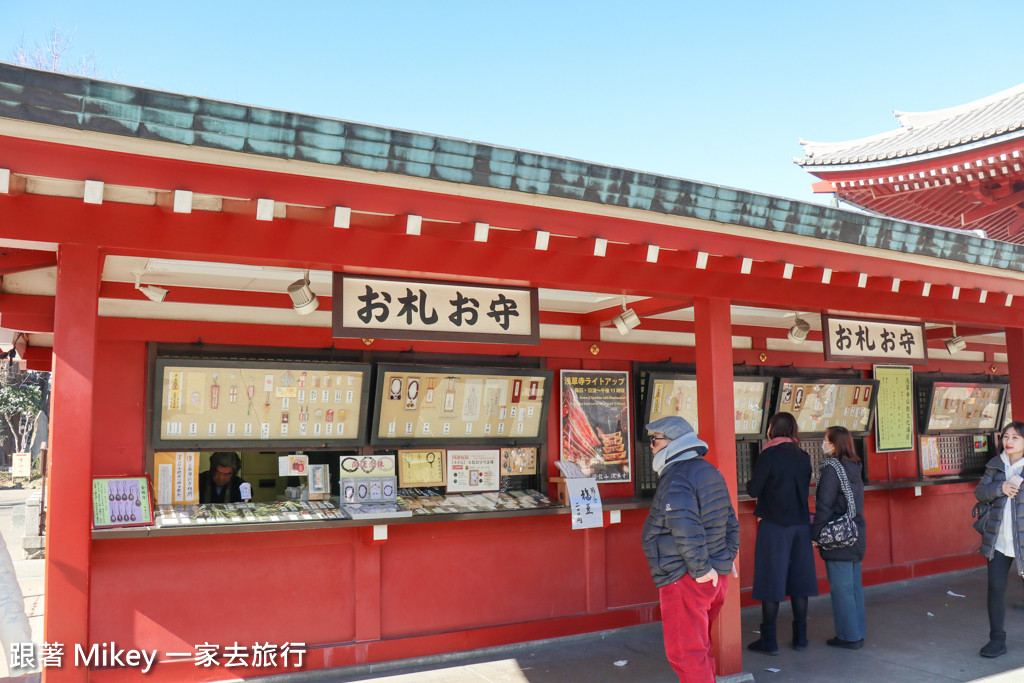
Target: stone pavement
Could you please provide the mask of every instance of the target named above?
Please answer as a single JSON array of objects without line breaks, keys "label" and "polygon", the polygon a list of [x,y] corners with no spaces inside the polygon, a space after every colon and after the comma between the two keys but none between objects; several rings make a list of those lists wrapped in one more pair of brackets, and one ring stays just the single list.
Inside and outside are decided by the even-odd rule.
[{"label": "stone pavement", "polygon": [[[39,489],[15,489],[1,488],[0,493],[0,531],[8,547],[23,594],[26,609],[33,635],[33,642],[43,643],[44,577],[44,559],[25,560],[20,534],[13,533],[12,518],[16,507],[23,504],[26,499]],[[7,652],[0,659],[0,682],[9,676]],[[22,683],[29,683],[33,680],[39,680],[39,675],[35,674],[10,679]]]},{"label": "stone pavement", "polygon": [[[781,653],[777,657],[743,651],[744,674],[721,680],[767,683],[815,682],[844,683],[980,681],[1004,683],[1024,680],[1024,609],[1016,608],[1022,598],[1022,582],[1011,582],[1007,612],[1008,654],[992,660],[980,657],[977,652],[987,640],[988,629],[985,602],[985,569],[980,568],[866,588],[868,633],[864,649],[852,651],[825,646],[825,641],[834,635],[828,595],[811,599],[809,613],[810,646],[806,652],[793,652],[787,639],[780,639]],[[270,683],[378,681],[382,683],[501,683],[630,682],[669,683],[677,680],[665,659],[659,623],[599,633],[442,656],[259,679]],[[757,606],[742,610],[744,644],[756,639],[761,610]],[[782,607],[778,631],[789,634],[790,620],[788,607]]]}]

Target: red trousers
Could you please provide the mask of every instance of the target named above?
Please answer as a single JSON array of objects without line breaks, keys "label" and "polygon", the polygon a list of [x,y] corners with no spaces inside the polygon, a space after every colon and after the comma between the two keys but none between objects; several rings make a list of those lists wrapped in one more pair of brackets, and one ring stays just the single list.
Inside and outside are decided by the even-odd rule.
[{"label": "red trousers", "polygon": [[729,575],[719,576],[717,588],[710,582],[698,583],[688,574],[680,579],[659,589],[665,647],[668,660],[681,681],[687,683],[715,683],[715,661],[711,651],[711,626],[723,607],[728,586]]}]

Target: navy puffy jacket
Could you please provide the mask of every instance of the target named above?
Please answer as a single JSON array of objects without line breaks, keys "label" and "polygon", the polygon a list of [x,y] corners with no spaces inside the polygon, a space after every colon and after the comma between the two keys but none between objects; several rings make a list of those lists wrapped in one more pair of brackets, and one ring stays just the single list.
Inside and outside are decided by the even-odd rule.
[{"label": "navy puffy jacket", "polygon": [[672,583],[688,573],[695,578],[703,576],[713,567],[720,575],[730,573],[739,545],[739,526],[724,479],[718,470],[700,457],[670,463],[662,472],[642,534],[642,543],[655,585],[661,587]]}]

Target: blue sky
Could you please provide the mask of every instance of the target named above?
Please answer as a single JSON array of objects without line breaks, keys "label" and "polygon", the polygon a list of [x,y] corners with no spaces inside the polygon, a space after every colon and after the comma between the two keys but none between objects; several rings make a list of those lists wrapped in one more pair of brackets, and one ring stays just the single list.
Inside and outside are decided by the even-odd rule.
[{"label": "blue sky", "polygon": [[96,53],[100,77],[158,89],[485,142],[822,203],[828,199],[809,192],[813,178],[791,162],[803,153],[797,140],[842,141],[885,132],[898,126],[892,110],[923,111],[963,104],[1024,82],[1024,41],[1007,39],[1007,29],[1024,24],[1024,4],[1018,0],[905,2],[866,0],[854,3],[788,1],[566,2],[327,1],[250,2],[177,0],[169,3],[0,0],[0,59],[9,61],[16,44],[41,42],[53,24],[77,31],[72,56]]}]

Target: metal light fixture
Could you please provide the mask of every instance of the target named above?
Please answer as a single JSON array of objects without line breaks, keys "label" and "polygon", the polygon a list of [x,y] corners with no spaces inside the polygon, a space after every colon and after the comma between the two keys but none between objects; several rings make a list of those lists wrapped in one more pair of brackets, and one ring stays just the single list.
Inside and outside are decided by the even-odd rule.
[{"label": "metal light fixture", "polygon": [[310,288],[309,271],[305,270],[302,279],[296,281],[290,284],[287,289],[289,295],[292,300],[294,310],[300,315],[307,315],[318,309],[319,302],[317,297]]},{"label": "metal light fixture", "polygon": [[633,329],[640,325],[641,321],[638,315],[632,309],[627,308],[625,296],[623,299],[622,306],[623,312],[611,319],[621,335],[625,336]]},{"label": "metal light fixture", "polygon": [[159,303],[163,301],[170,290],[152,285],[141,285],[140,282],[142,275],[141,273],[135,273],[135,288],[152,301]]},{"label": "metal light fixture", "polygon": [[794,323],[788,331],[787,337],[790,342],[797,344],[801,343],[806,340],[807,337],[811,328],[810,323],[803,319],[798,314],[794,322]]},{"label": "metal light fixture", "polygon": [[944,343],[950,355],[954,355],[966,348],[967,344],[964,338],[957,335],[955,323],[953,326],[953,336]]}]

